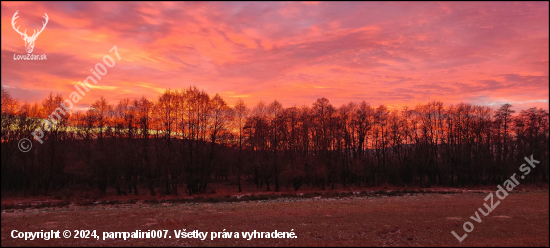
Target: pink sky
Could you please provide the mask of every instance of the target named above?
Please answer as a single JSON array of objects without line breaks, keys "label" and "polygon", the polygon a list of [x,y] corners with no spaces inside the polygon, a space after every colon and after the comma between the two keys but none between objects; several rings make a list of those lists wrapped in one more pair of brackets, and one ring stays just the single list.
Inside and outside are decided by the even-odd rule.
[{"label": "pink sky", "polygon": [[[251,108],[260,100],[270,102],[276,99],[285,106],[310,105],[320,97],[326,97],[335,106],[364,100],[374,106],[381,104],[399,108],[439,100],[448,105],[464,102],[495,107],[510,102],[516,110],[534,106],[548,109],[549,87],[549,2],[543,2],[231,2],[1,2],[1,82],[14,97],[23,102],[41,102],[51,91],[67,98],[74,89],[73,85],[91,75],[90,70],[108,54],[115,57],[109,50],[116,45],[123,61],[118,61],[76,106],[84,109],[101,96],[115,104],[122,98],[135,99],[144,95],[154,101],[166,89],[181,89],[194,85],[212,94],[219,93],[231,106],[241,97]],[[14,60],[14,54],[26,54],[24,42],[11,26],[11,18],[17,10],[20,16],[16,21],[21,31],[41,28],[44,12],[49,16],[49,22],[37,39],[33,54],[46,54],[47,61],[28,61]]]}]

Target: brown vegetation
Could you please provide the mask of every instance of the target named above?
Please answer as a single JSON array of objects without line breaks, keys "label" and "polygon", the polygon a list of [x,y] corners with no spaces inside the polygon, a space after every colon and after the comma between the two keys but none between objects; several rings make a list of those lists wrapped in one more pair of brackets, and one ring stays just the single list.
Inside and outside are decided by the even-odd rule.
[{"label": "brown vegetation", "polygon": [[[450,232],[455,231],[461,234],[462,225],[484,201],[487,192],[451,194],[421,194],[392,197],[364,198],[345,197],[340,199],[310,198],[298,201],[263,200],[259,201],[189,204],[164,202],[160,203],[140,203],[111,205],[69,206],[40,209],[6,210],[2,211],[2,246],[517,246],[548,246],[549,205],[548,190],[540,191],[524,191],[511,193],[493,212],[482,220],[461,244]],[[104,232],[145,230],[168,230],[172,238],[162,239],[131,239],[126,241],[119,239],[98,240],[90,239],[64,239],[27,241],[11,238],[10,233],[14,229],[19,231],[62,230],[97,230],[99,236]],[[172,231],[181,229],[214,232],[226,230],[234,232],[269,231],[289,231],[293,229],[297,239],[219,239],[202,241],[195,239],[175,239]]]}]

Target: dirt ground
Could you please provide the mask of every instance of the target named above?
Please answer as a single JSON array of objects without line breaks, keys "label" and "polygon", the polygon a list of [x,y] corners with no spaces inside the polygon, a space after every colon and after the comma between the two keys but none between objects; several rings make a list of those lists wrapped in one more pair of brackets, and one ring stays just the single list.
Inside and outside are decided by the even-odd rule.
[{"label": "dirt ground", "polygon": [[[3,210],[1,216],[1,246],[549,246],[549,190],[535,190],[510,193],[487,217],[480,214],[481,224],[471,219],[478,208],[482,208],[487,192],[471,192],[452,194],[420,194],[400,196],[327,198],[322,197],[305,199],[283,198],[272,200],[212,203],[145,203],[106,205],[52,207],[35,209],[15,209]],[[125,240],[121,238],[103,240],[103,232],[133,232],[137,230],[167,230],[167,238],[131,239]],[[17,239],[10,237],[13,230],[21,232],[54,231],[60,230],[60,238],[47,240],[39,239],[31,240]],[[262,232],[294,232],[297,238],[255,238],[248,240],[242,237],[242,233],[255,231]],[[183,230],[188,233],[193,231],[208,232],[205,240],[194,238],[176,238],[174,231]],[[99,239],[74,239],[75,230],[96,230]],[[454,231],[460,236],[464,235],[463,224],[469,220],[475,227],[461,243],[450,232]],[[240,238],[217,238],[211,241],[211,232],[224,232],[239,232]],[[62,238],[63,230],[71,230],[71,238]]]}]

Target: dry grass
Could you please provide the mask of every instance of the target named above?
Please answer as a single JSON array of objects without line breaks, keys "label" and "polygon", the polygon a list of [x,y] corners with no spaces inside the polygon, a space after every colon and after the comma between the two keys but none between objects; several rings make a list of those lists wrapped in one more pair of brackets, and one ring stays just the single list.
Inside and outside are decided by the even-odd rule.
[{"label": "dry grass", "polygon": [[[488,217],[482,217],[482,223],[474,223],[475,228],[461,244],[450,231],[463,235],[462,225],[483,203],[487,193],[434,194],[369,198],[310,198],[306,199],[288,198],[269,200],[215,203],[162,203],[150,204],[139,202],[132,204],[77,206],[73,204],[67,206],[36,209],[11,209],[2,211],[2,246],[230,246],[429,246],[549,246],[549,197],[548,190],[510,194]],[[142,239],[120,240],[64,239],[27,241],[11,238],[10,232],[15,229],[22,231],[96,229],[100,236],[103,231],[168,230],[173,239]],[[175,239],[173,231],[180,229],[216,232],[224,230],[234,232],[261,231],[289,231],[293,228],[298,238],[294,239],[216,239],[211,241],[209,235],[206,241],[190,239]]]},{"label": "dry grass", "polygon": [[[179,195],[162,195],[150,196],[148,188],[140,188],[139,195],[132,194],[117,196],[114,189],[108,188],[106,195],[102,196],[97,189],[75,187],[59,189],[48,196],[22,196],[21,193],[2,192],[1,210],[55,207],[61,207],[71,205],[83,206],[100,205],[111,205],[121,203],[134,203],[138,202],[153,203],[208,203],[231,202],[277,199],[283,197],[310,198],[321,196],[325,198],[331,198],[351,196],[371,196],[375,197],[433,193],[440,194],[481,192],[487,193],[495,190],[494,186],[467,188],[435,187],[430,188],[385,186],[368,188],[351,186],[345,187],[337,186],[334,190],[327,186],[327,190],[321,191],[318,187],[310,186],[302,186],[299,191],[295,191],[290,187],[281,187],[281,192],[266,191],[250,183],[243,183],[243,192],[239,193],[236,186],[223,180],[211,184],[212,192],[201,195],[190,196],[183,194],[185,188],[179,187]],[[515,191],[521,191],[525,192],[550,189],[548,184],[532,185],[522,185],[515,187]]]}]

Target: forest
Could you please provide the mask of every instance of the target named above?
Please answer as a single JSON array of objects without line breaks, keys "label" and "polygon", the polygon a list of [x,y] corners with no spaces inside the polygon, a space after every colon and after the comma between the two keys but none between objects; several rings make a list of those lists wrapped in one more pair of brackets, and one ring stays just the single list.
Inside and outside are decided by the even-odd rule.
[{"label": "forest", "polygon": [[[108,188],[115,189],[118,195],[135,194],[144,190],[153,195],[204,194],[211,183],[217,180],[232,181],[236,191],[241,192],[243,182],[254,183],[260,190],[280,192],[283,187],[298,190],[304,185],[324,189],[349,186],[370,187],[384,185],[429,187],[436,185],[457,187],[500,184],[517,171],[525,156],[531,155],[541,163],[522,181],[528,183],[548,182],[549,110],[530,108],[515,112],[512,105],[506,104],[494,108],[463,103],[446,106],[438,100],[408,108],[394,109],[384,105],[372,106],[365,102],[351,102],[338,107],[331,104],[328,99],[321,98],[309,106],[284,107],[276,100],[270,103],[262,101],[250,108],[240,98],[232,108],[217,94],[212,96],[194,86],[180,90],[167,90],[155,100],[145,99],[123,99],[114,104],[101,96],[86,111],[74,111],[60,118],[50,115],[64,100],[63,96],[50,93],[41,103],[20,103],[2,86],[1,105],[1,186],[4,191],[18,192],[28,195],[47,195],[54,190],[81,185],[105,194]],[[32,140],[32,151],[21,153],[17,144],[23,137]],[[31,134],[38,128],[44,131],[43,144],[36,141]],[[43,120],[57,118],[55,124],[48,130]]]}]

